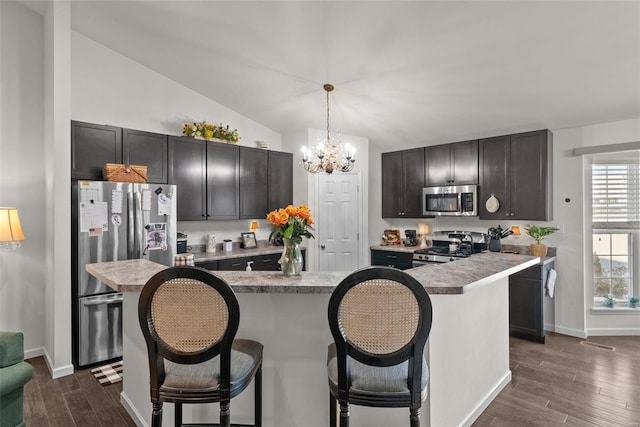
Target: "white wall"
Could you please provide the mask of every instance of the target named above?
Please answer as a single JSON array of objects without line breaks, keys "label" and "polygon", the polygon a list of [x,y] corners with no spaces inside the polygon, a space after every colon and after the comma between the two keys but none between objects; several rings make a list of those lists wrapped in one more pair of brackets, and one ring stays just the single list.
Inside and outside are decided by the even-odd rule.
[{"label": "white wall", "polygon": [[49,272],[45,269],[44,260],[46,255],[44,238],[47,216],[43,209],[45,197],[44,160],[44,110],[43,106],[44,90],[44,17],[15,2],[3,0],[0,4],[0,206],[17,206],[26,239],[15,252],[0,252],[0,330],[23,331],[27,358],[43,354],[45,343],[45,286]]},{"label": "white wall", "polygon": [[[558,325],[577,329],[582,324],[587,335],[614,334],[618,331],[640,335],[640,313],[625,315],[612,314],[608,315],[591,315],[593,296],[590,277],[591,269],[591,243],[583,238],[585,234],[590,235],[590,211],[584,207],[590,207],[590,201],[584,199],[583,176],[584,170],[589,167],[581,156],[573,156],[573,148],[606,145],[629,142],[640,141],[640,119],[635,119],[554,131],[554,159],[556,163],[554,170],[554,197],[555,217],[564,227],[561,244],[558,245],[561,258],[559,262],[559,283],[564,284],[557,287],[558,297],[556,304],[556,321]],[[563,201],[567,197],[571,199],[570,204]]]},{"label": "white wall", "polygon": [[[181,85],[72,30],[71,82],[71,115],[73,120],[111,125],[180,136],[184,124],[205,120],[210,122],[227,124],[232,128],[237,128],[241,138],[240,145],[256,147],[256,141],[267,141],[271,150],[281,150],[281,135],[186,87]],[[227,238],[239,241],[241,231],[248,231],[250,220],[235,221],[210,221],[180,222],[177,230],[188,233],[188,245],[204,244],[204,236],[209,233],[215,234],[217,243]],[[261,240],[266,240],[271,232],[265,219],[260,222],[260,229],[255,235]]]}]

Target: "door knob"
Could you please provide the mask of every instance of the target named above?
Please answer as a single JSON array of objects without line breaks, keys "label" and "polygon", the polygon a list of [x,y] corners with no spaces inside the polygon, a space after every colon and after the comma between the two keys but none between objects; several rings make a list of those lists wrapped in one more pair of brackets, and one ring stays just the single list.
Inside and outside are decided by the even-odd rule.
[{"label": "door knob", "polygon": [[325,249],[325,245],[323,244],[320,246],[323,251]]}]

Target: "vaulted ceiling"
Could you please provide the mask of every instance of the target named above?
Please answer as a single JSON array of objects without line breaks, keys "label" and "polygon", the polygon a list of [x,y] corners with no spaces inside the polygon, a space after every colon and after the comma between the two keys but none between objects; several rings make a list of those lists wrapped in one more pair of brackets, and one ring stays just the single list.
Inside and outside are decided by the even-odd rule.
[{"label": "vaulted ceiling", "polygon": [[280,133],[326,126],[324,82],[337,87],[331,96],[331,129],[366,137],[388,148],[449,142],[504,133],[545,128],[554,129],[640,117],[640,1],[628,1],[262,1],[72,1],[72,29]]}]

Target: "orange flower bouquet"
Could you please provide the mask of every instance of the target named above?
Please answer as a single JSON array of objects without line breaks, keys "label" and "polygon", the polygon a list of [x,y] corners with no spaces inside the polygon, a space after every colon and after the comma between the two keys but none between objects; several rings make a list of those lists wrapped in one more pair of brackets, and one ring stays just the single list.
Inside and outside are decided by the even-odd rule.
[{"label": "orange flower bouquet", "polygon": [[309,208],[304,204],[297,207],[290,205],[285,208],[276,209],[268,214],[267,218],[274,226],[273,236],[280,236],[286,239],[290,239],[293,244],[300,244],[302,241],[302,237],[313,238],[313,234],[311,233],[313,221]]},{"label": "orange flower bouquet", "polygon": [[284,208],[277,209],[267,214],[267,219],[273,224],[274,228],[272,235],[282,237],[285,243],[285,247],[282,256],[280,260],[281,268],[285,275],[299,275],[303,264],[302,254],[299,245],[302,241],[302,237],[315,238],[311,232],[313,221],[309,208],[303,204],[296,207],[291,205]]}]

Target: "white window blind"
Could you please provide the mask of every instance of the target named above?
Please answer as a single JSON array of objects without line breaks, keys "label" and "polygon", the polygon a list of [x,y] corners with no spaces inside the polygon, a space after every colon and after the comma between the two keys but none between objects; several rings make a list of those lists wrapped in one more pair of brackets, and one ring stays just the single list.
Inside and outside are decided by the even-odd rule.
[{"label": "white window blind", "polygon": [[637,228],[640,224],[640,162],[637,156],[632,156],[626,160],[594,160],[592,167],[592,214],[593,228],[601,229],[614,228]]}]

